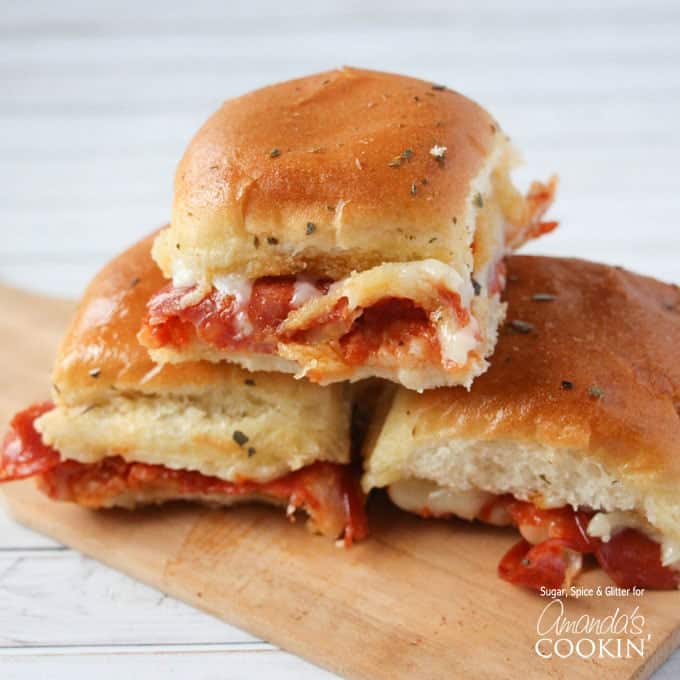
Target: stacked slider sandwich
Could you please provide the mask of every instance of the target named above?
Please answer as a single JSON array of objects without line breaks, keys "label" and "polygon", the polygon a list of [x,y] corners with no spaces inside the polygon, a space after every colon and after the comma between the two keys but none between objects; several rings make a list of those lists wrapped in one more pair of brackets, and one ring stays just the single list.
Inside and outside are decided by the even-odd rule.
[{"label": "stacked slider sandwich", "polygon": [[224,504],[253,499],[284,504],[292,515],[297,508],[307,511],[314,529],[348,544],[366,535],[363,501],[350,466],[350,401],[345,381],[380,375],[418,389],[439,385],[468,384],[487,367],[504,309],[499,296],[504,283],[502,258],[507,248],[554,226],[539,220],[552,198],[553,186],[536,184],[524,199],[508,180],[515,155],[498,126],[480,107],[459,94],[414,79],[354,69],[343,69],[266,88],[226,103],[197,134],[178,167],[172,223],[156,237],[145,239],[107,265],[88,287],[58,353],[53,374],[53,401],[31,407],[15,416],[2,446],[0,481],[36,477],[43,492],[93,508],[136,505],[182,499]]},{"label": "stacked slider sandwich", "polygon": [[535,589],[567,586],[588,563],[599,563],[616,584],[623,587],[676,588],[680,580],[680,368],[675,358],[680,337],[680,288],[608,266],[579,260],[522,256],[508,257],[508,314],[490,370],[476,381],[470,393],[455,387],[419,394],[398,389],[386,396],[366,444],[364,488],[386,487],[394,504],[429,518],[451,516],[519,529],[522,539],[500,560],[499,574],[508,581]]},{"label": "stacked slider sandwich", "polygon": [[[568,583],[592,555],[618,583],[675,588],[679,514],[673,502],[679,378],[669,361],[678,331],[676,288],[586,262],[504,256],[527,240],[555,227],[542,219],[554,194],[554,182],[534,184],[523,197],[508,177],[517,157],[497,123],[479,106],[452,90],[411,78],[346,68],[266,88],[227,102],[198,132],[178,167],[171,225],[114,259],[89,286],[57,357],[52,403],[33,407],[15,417],[0,458],[0,480],[34,476],[48,495],[95,508],[186,499],[214,503],[261,500],[307,511],[312,529],[349,544],[367,533],[349,437],[352,403],[346,382],[379,377],[387,387],[364,444],[364,490],[385,486],[397,506],[426,515],[452,515],[517,526],[524,538],[501,562],[501,576],[530,587]],[[660,333],[640,338],[640,328],[652,327]]]},{"label": "stacked slider sandwich", "polygon": [[223,505],[252,500],[281,504],[292,517],[298,508],[309,515],[311,528],[332,538],[343,537],[347,545],[367,533],[362,500],[350,468],[350,400],[342,384],[325,389],[278,374],[252,374],[229,363],[189,362],[176,366],[155,364],[135,339],[150,297],[165,281],[149,255],[153,236],[143,240],[108,264],[89,284],[57,355],[52,378],[54,403],[37,404],[16,415],[4,441],[0,463],[0,481],[36,476],[41,490],[56,499],[76,502],[89,508],[124,507],[175,500],[191,500]]},{"label": "stacked slider sandwich", "polygon": [[377,375],[420,390],[438,385],[466,385],[487,368],[505,308],[499,297],[505,281],[502,258],[508,249],[554,226],[540,219],[552,199],[553,185],[534,184],[527,198],[519,194],[508,177],[516,156],[498,125],[483,109],[458,93],[414,79],[354,69],[343,69],[263,89],[227,102],[199,131],[178,167],[171,225],[113,260],[90,284],[58,354],[53,375],[53,402],[34,406],[15,416],[1,452],[0,480],[38,477],[40,488],[52,497],[96,508],[186,499],[225,504],[256,498],[307,511],[314,529],[349,543],[366,535],[362,498],[350,466],[350,403],[346,381]]},{"label": "stacked slider sandwich", "polygon": [[235,361],[249,369],[290,372],[320,384],[378,376],[418,390],[444,385],[470,385],[487,367],[505,309],[499,297],[504,284],[503,255],[528,238],[556,226],[540,220],[551,200],[554,186],[535,183],[525,199],[508,179],[516,155],[497,123],[481,107],[454,91],[406,77],[347,68],[269,87],[228,102],[198,131],[177,170],[172,224],[154,242],[153,256],[170,283],[152,297],[140,339],[155,360],[174,363],[194,359]]}]

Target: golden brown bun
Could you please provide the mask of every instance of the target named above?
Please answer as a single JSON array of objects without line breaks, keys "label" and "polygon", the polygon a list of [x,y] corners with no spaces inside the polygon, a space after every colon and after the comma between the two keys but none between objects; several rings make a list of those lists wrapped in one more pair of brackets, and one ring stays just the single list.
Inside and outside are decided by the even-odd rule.
[{"label": "golden brown bun", "polygon": [[677,287],[619,269],[576,259],[516,256],[508,258],[508,315],[488,372],[476,380],[470,392],[457,388],[434,390],[421,395],[399,389],[374,425],[367,449],[366,487],[387,485],[406,477],[422,477],[446,486],[484,488],[495,493],[510,492],[526,498],[561,499],[565,502],[641,512],[653,524],[680,536],[680,505],[676,502],[680,479],[680,291]]},{"label": "golden brown bun", "polygon": [[[453,264],[461,273],[472,270],[471,242],[478,210],[489,209],[492,234],[479,241],[495,242],[503,228],[495,216],[499,205],[508,219],[524,220],[521,201],[512,187],[499,176],[497,196],[492,193],[492,171],[504,175],[514,156],[497,123],[485,110],[456,91],[404,76],[347,67],[273,85],[225,102],[195,136],[177,169],[172,227],[162,233],[154,247],[154,257],[167,277],[209,282],[216,272],[239,272],[251,277],[306,272],[336,278],[386,262],[433,258]],[[436,158],[437,148],[446,149],[442,158]]]},{"label": "golden brown bun", "polygon": [[339,385],[326,389],[280,374],[250,373],[234,365],[203,362],[156,366],[135,339],[150,295],[166,283],[149,255],[153,234],[107,264],[88,287],[58,353],[53,374],[55,409],[36,422],[46,442],[59,450],[62,456],[92,463],[109,455],[120,455],[129,460],[192,469],[231,480],[239,477],[265,481],[318,460],[347,462],[349,458],[349,400],[346,387]]},{"label": "golden brown bun", "polygon": [[146,349],[137,342],[136,336],[146,311],[146,304],[150,296],[166,283],[163,276],[150,258],[150,248],[156,234],[153,233],[107,264],[87,287],[57,354],[52,377],[58,402],[65,405],[89,404],[93,399],[107,398],[117,391],[151,393],[168,390],[186,392],[199,391],[226,381],[230,382],[248,375],[239,369],[228,365],[220,366],[197,362],[179,366],[159,368],[150,358]]}]

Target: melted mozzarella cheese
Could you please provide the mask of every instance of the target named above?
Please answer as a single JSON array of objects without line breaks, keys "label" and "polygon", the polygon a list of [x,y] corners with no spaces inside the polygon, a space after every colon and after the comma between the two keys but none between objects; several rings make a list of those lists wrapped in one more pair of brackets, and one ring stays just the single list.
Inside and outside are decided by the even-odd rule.
[{"label": "melted mozzarella cheese", "polygon": [[240,275],[235,274],[217,275],[213,280],[213,285],[221,294],[233,296],[236,300],[239,306],[247,304],[252,293],[252,281]]},{"label": "melted mozzarella cheese", "polygon": [[[197,285],[191,270],[185,267],[181,261],[174,263],[172,280],[173,288],[178,289],[187,289],[186,291],[178,301],[180,308],[185,308],[198,303],[203,297],[206,291],[205,286]],[[167,297],[172,300],[174,296],[171,290]],[[163,298],[160,296],[156,296],[156,302],[158,302]]]},{"label": "melted mozzarella cheese", "polygon": [[181,260],[179,260],[173,263],[172,277],[173,287],[178,288],[193,286],[196,282],[192,272],[189,268],[185,266]]},{"label": "melted mozzarella cheese", "polygon": [[293,295],[291,299],[291,306],[296,309],[300,307],[312,299],[319,297],[323,294],[311,281],[300,278],[296,278]]},{"label": "melted mozzarella cheese", "polygon": [[465,366],[470,352],[479,346],[479,325],[475,317],[470,316],[470,321],[465,327],[459,327],[453,324],[445,323],[440,323],[437,328],[438,339],[440,344],[442,358],[445,362],[450,362],[458,366]]},{"label": "melted mozzarella cheese", "polygon": [[391,484],[388,488],[388,493],[392,501],[399,507],[405,510],[419,514],[439,516],[455,515],[468,520],[474,520],[486,505],[494,498],[493,494],[476,489],[460,490],[442,487],[433,482],[420,479],[406,479]]},{"label": "melted mozzarella cheese", "polygon": [[235,301],[237,332],[237,338],[247,336],[251,334],[253,330],[247,314],[247,308],[252,292],[252,281],[242,276],[235,274],[227,274],[214,277],[213,282],[213,286],[221,295],[233,297]]},{"label": "melted mozzarella cheese", "polygon": [[567,565],[565,571],[565,577],[563,583],[563,587],[567,588],[571,585],[573,581],[580,573],[582,569],[583,558],[581,553],[565,548],[564,553],[567,561]]},{"label": "melted mozzarella cheese", "polygon": [[607,513],[601,512],[594,515],[589,524],[587,530],[588,535],[600,538],[603,542],[608,542],[614,534],[629,528],[636,529],[661,545],[661,560],[663,566],[671,566],[675,569],[680,570],[680,544],[665,537],[641,516],[634,512],[615,511]]}]

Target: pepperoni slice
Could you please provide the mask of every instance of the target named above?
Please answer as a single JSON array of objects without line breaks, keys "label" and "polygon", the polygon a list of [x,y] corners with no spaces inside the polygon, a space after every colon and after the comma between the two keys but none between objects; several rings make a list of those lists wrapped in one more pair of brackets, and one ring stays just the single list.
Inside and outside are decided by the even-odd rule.
[{"label": "pepperoni slice", "polygon": [[661,559],[661,548],[659,544],[642,533],[633,529],[626,529],[617,533],[607,542],[601,542],[595,551],[595,555],[599,563],[616,584],[623,588],[630,588],[635,587],[666,590],[671,589],[676,589],[680,583],[680,574],[669,567],[662,566]]},{"label": "pepperoni slice", "polygon": [[386,298],[366,309],[355,322],[351,330],[339,341],[344,361],[351,366],[362,364],[372,354],[382,349],[394,356],[408,350],[411,340],[416,337],[424,343],[423,351],[427,353],[430,360],[438,363],[440,359],[439,344],[426,311],[415,304],[412,300],[399,298]]},{"label": "pepperoni slice", "polygon": [[126,462],[122,457],[112,456],[97,463],[87,464],[67,460],[44,472],[41,477],[41,487],[48,496],[58,500],[75,502],[90,508],[106,507],[129,490],[152,496],[180,499],[184,497],[195,499],[203,496],[209,498],[255,495],[283,502],[307,512],[320,532],[331,537],[343,536],[346,546],[364,538],[368,532],[363,500],[358,484],[358,476],[353,474],[348,466],[324,462],[318,462],[269,482],[260,483],[252,481],[230,482],[195,471],[170,469],[165,466]]},{"label": "pepperoni slice", "polygon": [[10,429],[3,440],[0,452],[0,482],[20,479],[44,472],[59,464],[60,457],[57,451],[43,443],[40,435],[34,427],[34,421],[40,416],[54,408],[53,402],[43,402],[34,405],[16,414],[10,424]]},{"label": "pepperoni slice", "polygon": [[524,540],[514,546],[503,558],[499,566],[499,573],[502,578],[516,584],[535,589],[562,586],[567,573],[569,550],[585,554],[593,553],[602,568],[618,586],[626,588],[638,587],[654,589],[676,589],[680,583],[680,574],[661,563],[661,548],[658,543],[635,529],[626,529],[616,534],[607,542],[588,536],[586,530],[591,514],[566,508],[543,510],[530,503],[512,500],[506,507],[515,525],[541,527],[547,530],[548,539],[534,546]]},{"label": "pepperoni slice", "polygon": [[587,528],[591,514],[581,511],[575,511],[568,507],[553,509],[540,509],[530,502],[516,501],[509,504],[508,510],[516,526],[528,525],[547,528],[549,539],[559,539],[565,546],[582,553],[593,553],[598,542],[587,534]]},{"label": "pepperoni slice", "polygon": [[292,308],[292,300],[294,292],[295,279],[291,277],[266,277],[255,280],[248,307],[248,316],[253,326],[261,331],[274,331],[278,325],[286,319]]},{"label": "pepperoni slice", "polygon": [[[192,288],[174,288],[170,284],[153,296],[148,304],[148,312],[143,324],[143,332],[146,342],[157,348],[169,345],[181,348],[196,338],[214,347],[235,349],[246,348],[260,352],[273,352],[276,345],[274,334],[277,327],[291,312],[295,281],[294,277],[263,277],[254,281],[251,294],[247,303],[240,307],[234,296],[222,293],[214,289],[195,304],[185,305],[182,300],[191,292]],[[320,286],[327,285],[321,281]]]},{"label": "pepperoni slice", "polygon": [[343,534],[345,545],[349,547],[354,541],[363,540],[368,534],[367,520],[364,507],[364,498],[359,485],[360,473],[350,466],[320,462],[263,485],[263,492],[289,499],[290,503],[296,507],[305,507],[314,519],[320,531],[325,534]]},{"label": "pepperoni slice", "polygon": [[567,574],[568,562],[567,546],[559,539],[550,539],[534,546],[523,540],[514,545],[503,557],[498,567],[499,576],[508,582],[536,590],[542,587],[551,588],[559,588],[563,586]]}]

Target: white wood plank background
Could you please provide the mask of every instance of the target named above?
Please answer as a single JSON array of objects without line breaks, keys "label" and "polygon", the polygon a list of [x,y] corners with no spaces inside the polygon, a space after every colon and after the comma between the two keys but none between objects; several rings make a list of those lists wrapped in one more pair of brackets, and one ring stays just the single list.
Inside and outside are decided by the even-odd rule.
[{"label": "white wood plank background", "polygon": [[[669,0],[544,3],[540,0],[455,2],[451,0],[310,2],[180,0],[100,2],[2,0],[0,12],[0,280],[44,292],[74,297],[110,256],[168,218],[174,167],[194,129],[226,98],[267,83],[347,63],[404,72],[455,87],[489,107],[524,152],[528,165],[518,174],[521,182],[557,171],[562,179],[554,215],[562,221],[560,231],[530,248],[535,252],[577,255],[619,264],[669,280],[680,282],[680,171],[680,2]],[[329,674],[17,526],[0,514],[0,663],[4,678],[117,678],[132,671],[144,678],[326,678]],[[655,674],[662,680],[680,677],[680,654]]]}]

